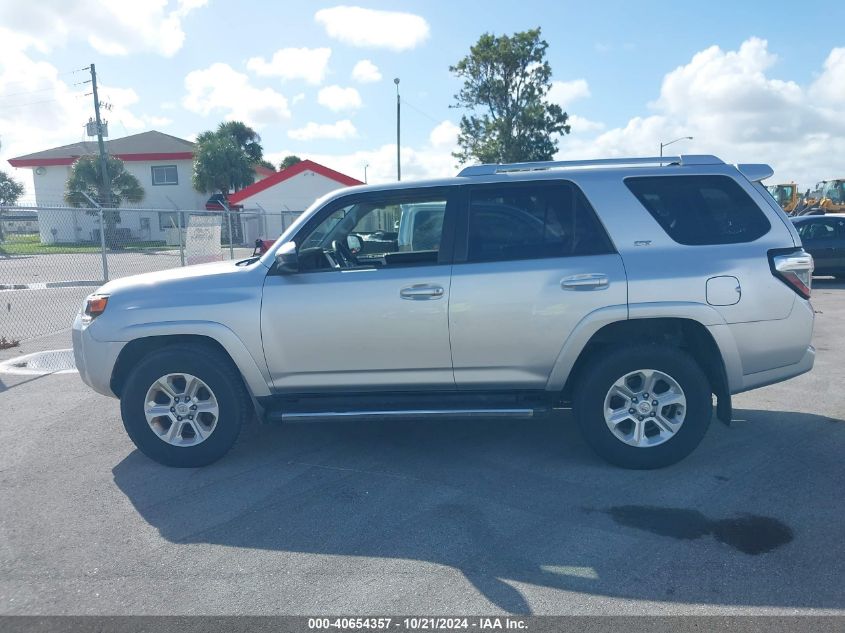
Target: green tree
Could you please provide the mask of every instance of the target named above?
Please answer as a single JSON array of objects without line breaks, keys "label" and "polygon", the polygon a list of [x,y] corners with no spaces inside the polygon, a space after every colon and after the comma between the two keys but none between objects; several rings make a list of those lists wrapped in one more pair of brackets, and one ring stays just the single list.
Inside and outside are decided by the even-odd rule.
[{"label": "green tree", "polygon": [[[24,192],[24,185],[8,176],[5,172],[0,171],[0,205],[15,205]],[[3,240],[2,212],[0,209],[0,241]]]},{"label": "green tree", "polygon": [[263,149],[260,143],[261,139],[259,135],[250,127],[244,123],[239,121],[229,121],[220,123],[216,133],[220,136],[230,136],[253,164],[259,164],[263,158]]},{"label": "green tree", "polygon": [[237,191],[253,183],[255,179],[254,167],[263,163],[263,152],[260,142],[260,138],[253,129],[239,121],[222,122],[216,130],[203,132],[197,138],[194,156],[194,166],[192,180],[194,188],[198,191],[206,193],[221,193],[226,196],[232,191]]},{"label": "green tree", "polygon": [[233,139],[227,136],[220,136],[213,132],[204,132],[198,136],[194,156],[194,165],[192,179],[192,184],[197,191],[208,193],[221,193],[228,197],[229,191],[236,191],[253,183],[255,178],[253,164]]},{"label": "green tree", "polygon": [[295,155],[287,155],[281,162],[279,168],[279,172],[298,163],[303,161],[301,158]]},{"label": "green tree", "polygon": [[99,217],[99,211],[91,208],[91,204],[86,195],[104,208],[103,215],[105,226],[104,237],[109,248],[119,247],[116,237],[116,225],[121,221],[119,211],[115,210],[123,203],[137,203],[144,199],[145,192],[137,178],[126,170],[123,161],[113,156],[107,156],[107,169],[110,182],[108,189],[104,191],[100,160],[98,156],[81,156],[72,164],[66,185],[65,202],[74,207],[88,207],[86,213]]},{"label": "green tree", "polygon": [[10,177],[4,172],[0,171],[0,205],[14,205],[23,194],[25,190],[23,184]]},{"label": "green tree", "polygon": [[263,160],[258,161],[257,165],[261,166],[267,169],[274,171],[276,171],[275,165],[271,162],[265,159],[261,159]]},{"label": "green tree", "polygon": [[456,97],[454,107],[467,109],[469,113],[462,116],[458,140],[459,150],[453,154],[461,163],[476,159],[483,163],[500,163],[551,160],[558,148],[557,135],[569,134],[568,116],[559,105],[548,102],[546,98],[551,86],[552,69],[546,59],[547,42],[540,38],[540,27],[508,36],[496,36],[486,32],[470,50],[469,54],[449,69],[464,82]]}]

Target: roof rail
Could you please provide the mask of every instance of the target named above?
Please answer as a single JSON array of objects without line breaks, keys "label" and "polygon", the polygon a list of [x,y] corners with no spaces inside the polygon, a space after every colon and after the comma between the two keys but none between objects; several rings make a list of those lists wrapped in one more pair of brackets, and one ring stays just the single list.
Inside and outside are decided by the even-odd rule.
[{"label": "roof rail", "polygon": [[485,164],[469,166],[460,171],[458,176],[470,177],[490,175],[501,173],[587,167],[604,167],[630,165],[695,165],[724,164],[722,160],[714,156],[708,155],[682,155],[680,156],[644,157],[597,159],[570,161],[546,161],[500,164]]}]

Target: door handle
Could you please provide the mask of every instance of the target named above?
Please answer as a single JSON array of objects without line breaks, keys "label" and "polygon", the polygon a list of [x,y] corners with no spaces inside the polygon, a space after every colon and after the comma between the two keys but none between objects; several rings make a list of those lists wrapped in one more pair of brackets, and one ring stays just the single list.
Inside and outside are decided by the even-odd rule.
[{"label": "door handle", "polygon": [[607,275],[599,273],[589,273],[587,274],[579,274],[566,277],[561,280],[561,287],[565,290],[602,290],[609,287],[609,280]]},{"label": "door handle", "polygon": [[399,294],[402,299],[415,300],[439,299],[443,296],[445,292],[443,287],[435,285],[425,284],[414,284],[414,285],[402,288]]}]

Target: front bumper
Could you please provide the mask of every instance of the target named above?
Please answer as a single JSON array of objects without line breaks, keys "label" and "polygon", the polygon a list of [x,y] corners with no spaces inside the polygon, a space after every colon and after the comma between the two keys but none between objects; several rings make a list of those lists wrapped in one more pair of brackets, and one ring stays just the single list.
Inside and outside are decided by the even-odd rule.
[{"label": "front bumper", "polygon": [[97,340],[92,334],[91,329],[92,322],[84,323],[81,313],[76,316],[72,329],[73,350],[76,366],[83,381],[98,393],[112,397],[118,397],[111,391],[110,382],[114,366],[121,351],[126,344],[125,342],[106,342]]}]

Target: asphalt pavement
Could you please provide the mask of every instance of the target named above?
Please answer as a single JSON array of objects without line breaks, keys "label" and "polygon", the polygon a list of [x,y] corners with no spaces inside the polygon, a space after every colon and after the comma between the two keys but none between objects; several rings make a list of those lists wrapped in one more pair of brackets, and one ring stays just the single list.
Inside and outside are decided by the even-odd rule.
[{"label": "asphalt pavement", "polygon": [[[118,402],[91,392],[75,374],[38,377],[0,375],[0,614],[477,614],[501,612],[544,614],[845,614],[845,493],[845,391],[845,330],[845,284],[818,281],[815,288],[817,365],[809,375],[734,397],[735,421],[728,427],[714,420],[701,446],[683,462],[659,471],[626,471],[607,465],[590,452],[566,411],[535,420],[330,422],[248,427],[230,456],[205,469],[177,470],[155,464],[136,451],[121,427]],[[0,353],[0,359],[59,344],[61,333]]]}]

